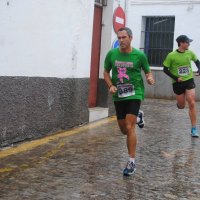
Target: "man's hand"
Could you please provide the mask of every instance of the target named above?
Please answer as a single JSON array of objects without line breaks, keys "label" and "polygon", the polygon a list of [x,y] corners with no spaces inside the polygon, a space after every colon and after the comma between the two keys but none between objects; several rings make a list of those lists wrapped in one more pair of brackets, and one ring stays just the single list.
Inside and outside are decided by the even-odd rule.
[{"label": "man's hand", "polygon": [[182,82],[183,81],[182,77],[179,77],[177,80],[177,82]]},{"label": "man's hand", "polygon": [[196,75],[196,76],[200,76],[200,70],[197,70]]},{"label": "man's hand", "polygon": [[112,95],[113,94],[117,92],[117,87],[113,85],[111,87],[110,85],[109,91]]},{"label": "man's hand", "polygon": [[146,79],[148,84],[150,85],[154,85],[155,83],[155,81],[153,76],[151,72],[147,74],[146,75]]}]

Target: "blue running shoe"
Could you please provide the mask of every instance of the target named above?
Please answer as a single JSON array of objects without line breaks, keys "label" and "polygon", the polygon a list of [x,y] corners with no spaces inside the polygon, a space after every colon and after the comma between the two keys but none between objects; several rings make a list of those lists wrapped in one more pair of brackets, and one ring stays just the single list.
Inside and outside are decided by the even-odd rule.
[{"label": "blue running shoe", "polygon": [[134,174],[136,170],[136,168],[135,163],[128,161],[126,167],[123,171],[123,175],[125,176],[129,176]]},{"label": "blue running shoe", "polygon": [[191,132],[191,136],[194,137],[199,137],[199,135],[196,127],[192,127]]},{"label": "blue running shoe", "polygon": [[140,121],[138,122],[137,123],[137,124],[139,128],[143,128],[145,123],[144,120],[144,112],[143,111],[139,111],[138,116],[136,117],[138,117]]}]

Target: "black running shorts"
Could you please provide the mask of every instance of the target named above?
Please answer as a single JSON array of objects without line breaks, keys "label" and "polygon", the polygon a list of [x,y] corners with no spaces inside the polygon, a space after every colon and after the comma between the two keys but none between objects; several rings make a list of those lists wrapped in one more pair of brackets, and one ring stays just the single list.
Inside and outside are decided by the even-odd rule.
[{"label": "black running shorts", "polygon": [[181,82],[177,82],[173,83],[173,90],[176,95],[180,95],[186,92],[184,91],[187,90],[194,89],[195,87],[194,79],[192,79],[194,78],[190,79],[186,81]]},{"label": "black running shorts", "polygon": [[137,116],[140,108],[141,102],[141,100],[136,99],[132,99],[130,100],[118,101],[114,101],[116,112],[117,118],[118,120],[125,119],[127,114],[132,114],[136,116]]}]

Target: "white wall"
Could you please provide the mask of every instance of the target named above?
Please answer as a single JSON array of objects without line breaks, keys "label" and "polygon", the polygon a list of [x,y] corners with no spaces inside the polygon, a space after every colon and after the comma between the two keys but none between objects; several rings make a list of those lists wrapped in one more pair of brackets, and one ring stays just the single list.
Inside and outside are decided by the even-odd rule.
[{"label": "white wall", "polygon": [[141,46],[141,40],[142,20],[142,16],[175,16],[175,21],[174,44],[174,48],[175,50],[177,48],[177,44],[175,40],[179,35],[184,34],[188,35],[190,37],[194,40],[191,44],[190,49],[194,51],[200,59],[200,22],[199,24],[200,18],[200,4],[191,4],[187,3],[177,4],[171,4],[171,5],[166,2],[165,4],[150,4],[146,5],[145,3],[143,4],[137,5],[137,3],[133,1],[129,1],[127,14],[128,16],[128,21],[127,26],[129,26],[133,31],[133,44],[136,48],[140,48]]},{"label": "white wall", "polygon": [[6,0],[8,1],[2,0],[0,2],[0,76],[31,76],[54,77],[66,78],[69,77],[89,77],[90,75],[91,47],[92,39],[93,17],[94,7],[94,0]]}]

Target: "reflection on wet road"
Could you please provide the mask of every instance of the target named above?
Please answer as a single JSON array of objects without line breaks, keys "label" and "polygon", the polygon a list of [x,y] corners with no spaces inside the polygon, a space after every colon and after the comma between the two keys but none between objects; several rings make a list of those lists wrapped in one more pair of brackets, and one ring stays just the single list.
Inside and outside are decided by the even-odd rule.
[{"label": "reflection on wet road", "polygon": [[[137,128],[138,141],[136,162],[137,168],[136,174],[131,177],[123,177],[121,173],[127,160],[126,137],[119,132],[115,118],[110,118],[63,133],[48,137],[44,139],[26,143],[10,149],[5,149],[0,151],[0,199],[3,200],[69,200],[86,200],[90,199],[99,200],[160,200],[164,199],[191,200],[200,200],[200,139],[190,137],[190,124],[187,107],[185,110],[177,110],[174,101],[152,100],[147,100],[143,103],[142,108],[145,113],[145,128],[141,129]],[[198,107],[200,110],[200,103]]]}]

